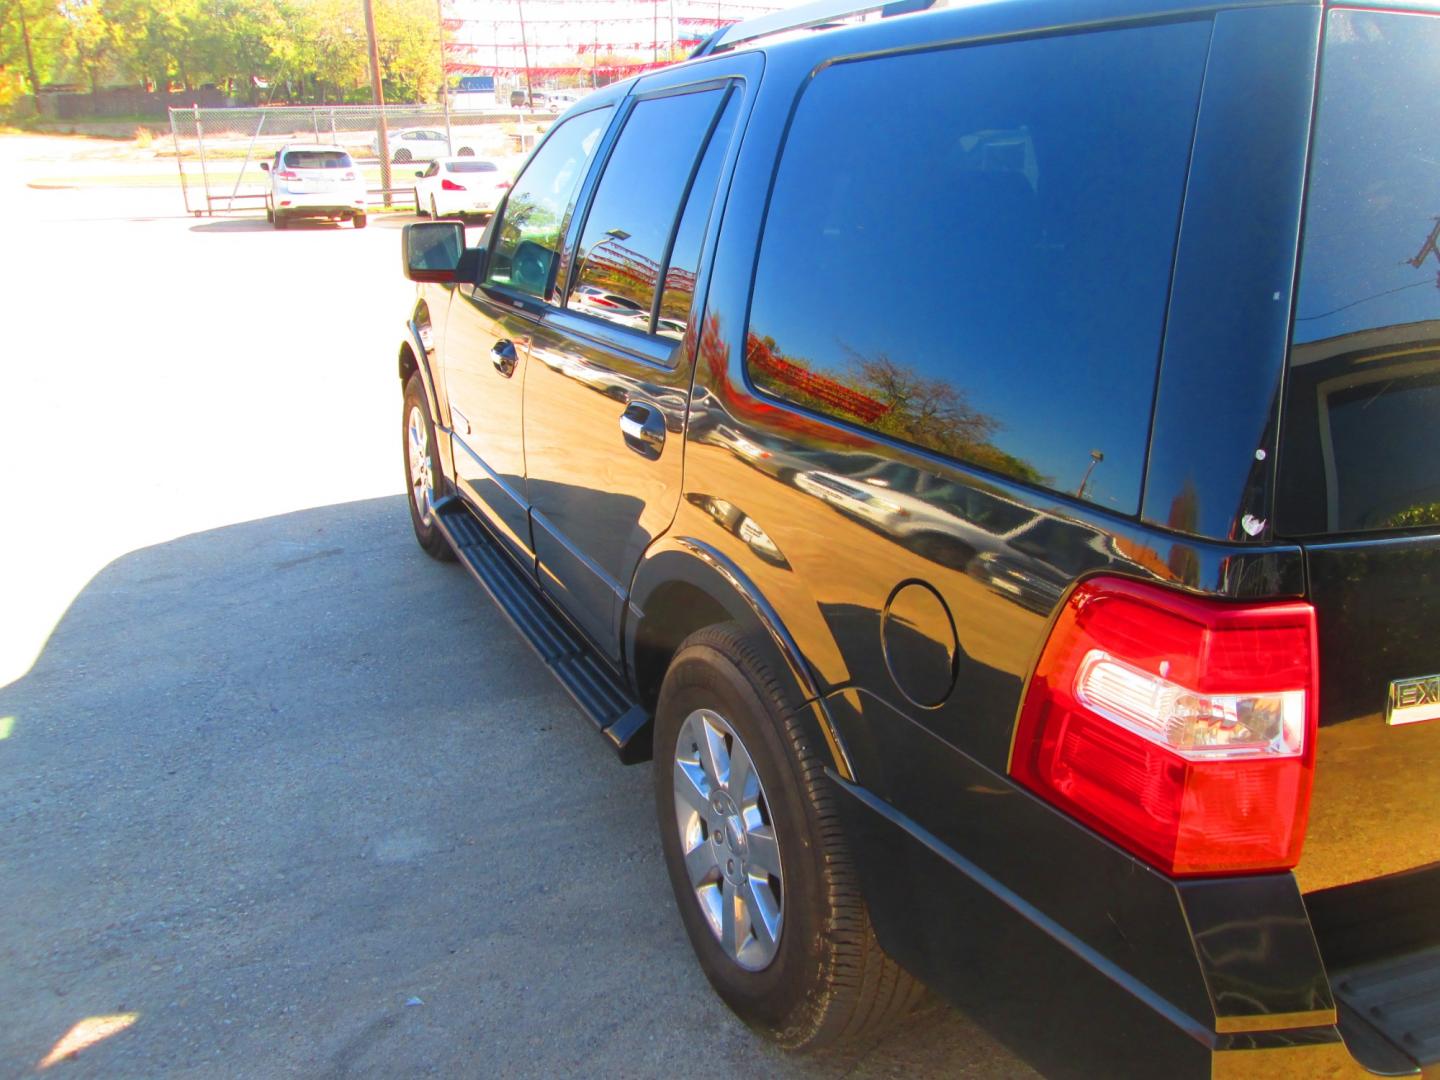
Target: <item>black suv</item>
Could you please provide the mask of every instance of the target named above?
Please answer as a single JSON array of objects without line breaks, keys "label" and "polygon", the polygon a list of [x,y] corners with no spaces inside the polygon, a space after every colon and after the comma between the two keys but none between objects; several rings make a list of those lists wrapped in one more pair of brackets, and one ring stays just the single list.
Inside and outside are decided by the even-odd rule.
[{"label": "black suv", "polygon": [[911,1007],[923,982],[970,1012],[1046,1073],[1091,1075],[1433,1075],[1440,1058],[1440,92],[1440,9],[1254,3],[1141,7],[1129,0],[1015,0],[839,24],[847,10],[824,4],[723,30],[691,60],[594,93],[553,126],[474,249],[450,223],[408,227],[405,272],[420,284],[399,358],[412,523],[425,551],[464,562],[626,762],[653,758],[660,837],[683,923],[712,985],[742,1017],[792,1048],[866,1035]]}]

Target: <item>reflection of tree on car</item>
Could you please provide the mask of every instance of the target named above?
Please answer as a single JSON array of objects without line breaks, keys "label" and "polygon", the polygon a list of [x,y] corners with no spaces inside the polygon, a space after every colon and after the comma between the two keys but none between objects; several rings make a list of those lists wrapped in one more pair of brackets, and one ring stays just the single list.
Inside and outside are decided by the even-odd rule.
[{"label": "reflection of tree on car", "polygon": [[997,448],[991,440],[1001,426],[995,418],[971,406],[963,392],[950,380],[924,376],[916,369],[883,353],[866,357],[850,350],[844,368],[820,369],[809,360],[784,354],[775,339],[751,333],[747,341],[747,362],[760,387],[825,414],[860,424],[879,432],[1030,483],[1044,484],[1049,479],[1027,462]]}]

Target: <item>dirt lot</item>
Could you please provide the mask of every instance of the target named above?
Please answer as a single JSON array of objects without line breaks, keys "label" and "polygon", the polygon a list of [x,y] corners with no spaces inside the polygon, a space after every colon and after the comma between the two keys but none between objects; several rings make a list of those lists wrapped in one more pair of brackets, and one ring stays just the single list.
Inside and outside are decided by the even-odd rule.
[{"label": "dirt lot", "polygon": [[534,658],[457,567],[432,563],[414,547],[401,495],[395,344],[408,290],[397,273],[399,217],[377,217],[365,232],[322,226],[275,233],[256,220],[186,218],[175,188],[114,184],[137,164],[108,143],[0,136],[7,329],[0,421],[0,759],[0,1076],[206,1077],[480,1075],[1014,1076],[1024,1068],[958,1014],[936,1008],[881,1044],[842,1056],[794,1060],[757,1041],[717,1000],[690,958],[659,859],[647,770],[619,767]]}]

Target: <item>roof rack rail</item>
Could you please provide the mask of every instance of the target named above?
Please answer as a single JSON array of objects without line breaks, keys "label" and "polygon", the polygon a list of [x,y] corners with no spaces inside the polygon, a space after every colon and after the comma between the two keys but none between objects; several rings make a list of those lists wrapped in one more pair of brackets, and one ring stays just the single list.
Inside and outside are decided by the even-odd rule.
[{"label": "roof rack rail", "polygon": [[710,35],[691,54],[691,58],[698,58],[757,39],[793,30],[821,27],[836,20],[880,11],[882,18],[925,10],[934,4],[936,0],[890,0],[886,2],[847,0],[815,0],[810,3],[743,21],[721,29]]}]

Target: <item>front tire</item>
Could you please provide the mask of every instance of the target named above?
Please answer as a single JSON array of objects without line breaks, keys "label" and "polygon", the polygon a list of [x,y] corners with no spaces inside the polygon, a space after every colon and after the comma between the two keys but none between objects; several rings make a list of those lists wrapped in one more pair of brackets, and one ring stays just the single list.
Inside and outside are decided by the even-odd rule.
[{"label": "front tire", "polygon": [[433,194],[430,199],[430,217],[434,220],[440,220],[440,216],[437,207],[436,201]]},{"label": "front tire", "polygon": [[871,928],[822,758],[758,648],[731,623],[699,630],[682,644],[666,674],[658,702],[654,736],[655,793],[664,857],[685,928],[700,964],[717,993],[741,1018],[788,1049],[809,1049],[872,1036],[905,1014],[923,997],[924,988],[883,953]]},{"label": "front tire", "polygon": [[272,224],[275,229],[280,230],[286,229],[289,223],[287,216],[277,209],[273,214],[272,220]]},{"label": "front tire", "polygon": [[353,227],[357,229],[364,229],[368,222],[367,214],[362,213],[353,215],[352,220]]},{"label": "front tire", "polygon": [[412,159],[412,153],[407,149],[402,148],[396,151],[392,159],[393,163],[409,163]]},{"label": "front tire", "polygon": [[419,194],[418,189],[414,189],[414,199],[417,210],[417,215],[421,217],[425,217],[429,216],[426,210],[422,207]]},{"label": "front tire", "polygon": [[434,429],[423,384],[418,373],[411,375],[405,386],[402,416],[402,446],[408,502],[414,533],[421,548],[432,557],[440,561],[453,561],[455,554],[436,523],[433,506],[443,489],[444,481],[439,465]]}]

